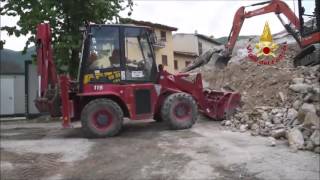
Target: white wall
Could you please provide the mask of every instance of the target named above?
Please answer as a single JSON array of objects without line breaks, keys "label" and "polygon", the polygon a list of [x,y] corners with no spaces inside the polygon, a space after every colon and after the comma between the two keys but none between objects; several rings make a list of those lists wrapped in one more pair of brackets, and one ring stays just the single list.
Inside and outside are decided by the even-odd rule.
[{"label": "white wall", "polygon": [[188,52],[198,54],[198,44],[197,37],[192,34],[174,34],[173,39],[174,51]]},{"label": "white wall", "polygon": [[[210,49],[221,46],[219,45],[217,45],[211,42],[201,38],[197,37],[198,41],[202,43],[202,53],[204,53]],[[197,44],[197,49],[198,47],[198,42]]]}]

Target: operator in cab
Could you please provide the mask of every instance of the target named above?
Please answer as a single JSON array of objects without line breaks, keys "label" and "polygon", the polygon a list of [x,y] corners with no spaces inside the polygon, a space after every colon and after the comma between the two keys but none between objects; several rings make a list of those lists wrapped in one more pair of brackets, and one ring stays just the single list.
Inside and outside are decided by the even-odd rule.
[{"label": "operator in cab", "polygon": [[91,63],[90,62],[89,69],[93,70],[111,68],[120,67],[120,54],[118,49],[114,49],[112,52],[111,56],[108,57],[107,55],[100,53],[102,54],[97,54],[97,52],[95,51],[91,51],[89,59]]}]

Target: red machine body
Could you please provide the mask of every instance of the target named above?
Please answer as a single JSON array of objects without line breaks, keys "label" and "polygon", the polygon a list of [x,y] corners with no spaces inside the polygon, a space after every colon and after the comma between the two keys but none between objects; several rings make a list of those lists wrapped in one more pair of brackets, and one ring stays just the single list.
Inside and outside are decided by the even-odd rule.
[{"label": "red machine body", "polygon": [[[71,81],[67,75],[57,75],[53,61],[51,46],[50,28],[48,24],[40,24],[37,28],[37,38],[39,46],[37,51],[38,55],[38,70],[40,82],[39,91],[39,96],[35,101],[38,108],[41,112],[49,111],[52,116],[57,116],[61,111],[63,123],[63,127],[71,127],[71,120],[81,120],[85,115],[83,111],[88,106],[95,100],[100,99],[105,102],[109,100],[117,104],[121,109],[123,116],[135,120],[155,118],[160,114],[166,99],[171,95],[177,93],[184,93],[184,96],[189,95],[196,103],[196,105],[200,112],[209,117],[215,119],[223,119],[227,115],[234,111],[240,104],[240,94],[236,92],[223,92],[203,89],[201,74],[196,74],[194,79],[190,80],[189,74],[179,74],[173,75],[164,70],[161,65],[156,69],[152,47],[150,50],[148,57],[153,65],[149,67],[155,70],[149,75],[155,78],[153,80],[142,82],[131,82],[119,80],[114,83],[104,81],[100,81],[103,75],[107,75],[113,78],[118,76],[122,78],[126,72],[120,68],[120,71],[112,69],[107,70],[103,69],[88,72],[84,68],[88,67],[85,61],[93,55],[89,54],[85,58],[85,54],[92,53],[96,53],[97,49],[83,50],[79,73],[78,81]],[[120,28],[120,32],[133,29],[131,26],[119,25],[100,25],[98,26],[92,26],[91,29],[102,29],[106,31],[113,28]],[[99,114],[93,114],[91,118],[98,119],[94,123],[105,121],[112,119],[108,111],[101,111],[101,118]],[[179,117],[187,116],[192,108],[188,107],[181,110],[173,111]],[[128,36],[138,30],[148,29],[145,27],[136,27]],[[99,41],[98,36],[89,45],[95,48],[99,45],[91,45]],[[130,73],[141,75],[141,72],[136,69]],[[93,39],[93,35],[87,32],[87,39]],[[124,62],[132,62],[121,56]],[[101,51],[110,46],[103,45]],[[103,125],[99,125],[97,129],[102,130]],[[84,46],[86,47],[86,40],[84,40]],[[131,69],[129,65],[125,67]]]}]

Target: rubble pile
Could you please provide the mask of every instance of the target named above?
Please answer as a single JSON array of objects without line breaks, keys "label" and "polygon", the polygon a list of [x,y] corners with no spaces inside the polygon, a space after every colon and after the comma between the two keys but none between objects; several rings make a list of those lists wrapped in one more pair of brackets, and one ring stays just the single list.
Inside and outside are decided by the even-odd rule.
[{"label": "rubble pile", "polygon": [[260,135],[269,137],[269,143],[271,147],[276,145],[275,139],[287,139],[290,146],[294,151],[299,149],[304,150],[308,150],[320,153],[320,119],[320,87],[319,83],[320,73],[320,65],[309,67],[293,67],[293,56],[296,54],[297,46],[291,45],[287,51],[285,59],[274,65],[259,65],[251,61],[247,58],[234,57],[229,64],[225,69],[216,69],[209,63],[194,70],[202,73],[204,79],[210,88],[219,90],[222,89],[231,89],[241,93],[243,104],[236,114],[230,119],[222,121],[221,124],[230,128],[231,130],[243,132],[250,131],[251,135],[255,136]]}]

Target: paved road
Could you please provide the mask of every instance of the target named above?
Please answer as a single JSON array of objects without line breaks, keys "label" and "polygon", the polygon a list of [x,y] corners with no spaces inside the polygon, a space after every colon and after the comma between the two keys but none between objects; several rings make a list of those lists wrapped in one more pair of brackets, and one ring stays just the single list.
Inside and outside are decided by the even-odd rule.
[{"label": "paved road", "polygon": [[200,120],[192,129],[177,131],[169,130],[164,124],[147,121],[131,123],[126,123],[121,134],[117,137],[102,139],[87,139],[83,137],[79,126],[73,129],[61,129],[59,122],[47,123],[11,122],[1,123],[1,179],[114,179],[238,179],[319,179],[319,170],[320,156],[311,152],[301,151],[295,153],[290,151],[285,141],[277,141],[277,147],[269,147],[267,138],[250,136],[249,133],[232,132],[221,127],[218,122]]}]

